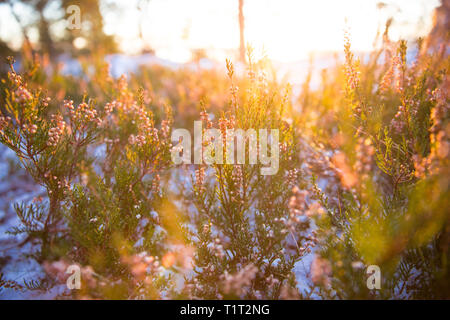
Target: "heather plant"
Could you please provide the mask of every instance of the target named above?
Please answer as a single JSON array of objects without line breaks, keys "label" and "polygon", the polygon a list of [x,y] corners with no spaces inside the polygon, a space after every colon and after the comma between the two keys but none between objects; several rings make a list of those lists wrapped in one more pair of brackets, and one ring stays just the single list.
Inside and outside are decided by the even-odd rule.
[{"label": "heather plant", "polygon": [[[207,299],[286,299],[448,298],[449,210],[449,142],[448,49],[427,46],[421,39],[415,45],[389,40],[389,24],[371,53],[362,58],[352,51],[350,34],[345,35],[343,63],[336,59],[336,66],[323,70],[320,87],[313,89],[308,76],[298,97],[293,95],[289,86],[277,81],[266,59],[255,60],[250,49],[244,74],[228,60],[225,71],[147,66],[134,75],[113,78],[103,58],[81,59],[82,71],[78,76],[64,76],[58,66],[51,66],[37,56],[23,57],[19,74],[12,60],[1,84],[0,139],[43,192],[40,197],[14,205],[22,225],[9,230],[14,235],[24,234],[22,244],[31,244],[27,254],[41,265],[47,275],[23,284],[0,275],[0,288],[48,290],[57,285],[66,285],[67,271],[77,265],[81,272],[81,289],[64,290],[60,297],[82,298]],[[206,130],[218,129],[223,140],[223,155],[229,130],[278,130],[279,154],[277,170],[273,175],[260,174],[265,163],[250,164],[250,136],[246,136],[245,162],[175,165],[171,157],[177,142],[172,140],[173,127],[191,130],[195,120],[202,122],[202,151],[211,150]],[[380,288],[369,287],[367,270],[374,265],[381,271]],[[311,259],[301,286],[296,272]]]},{"label": "heather plant", "polygon": [[254,63],[249,51],[248,77],[250,82],[241,99],[235,83],[233,66],[231,62],[227,62],[231,98],[229,106],[223,110],[219,119],[213,121],[205,110],[200,113],[205,128],[218,127],[225,142],[230,129],[251,129],[270,128],[279,130],[280,155],[278,171],[273,175],[260,175],[260,165],[249,164],[250,136],[245,136],[247,147],[245,156],[247,160],[243,163],[204,165],[198,165],[192,178],[192,190],[189,201],[196,207],[191,217],[193,228],[190,236],[197,251],[194,257],[194,275],[188,282],[187,290],[190,297],[213,298],[276,299],[297,293],[295,277],[293,270],[295,265],[315,242],[310,230],[309,220],[298,213],[306,209],[305,194],[297,188],[291,191],[302,180],[297,169],[301,165],[296,158],[297,151],[295,130],[283,119],[291,108],[289,87],[283,91],[273,90],[260,67],[263,63]]},{"label": "heather plant", "polygon": [[[403,40],[396,43],[389,41],[387,26],[381,46],[363,63],[352,54],[349,35],[345,40],[345,64],[337,66],[330,79],[325,78],[320,90],[304,92],[301,98],[304,103],[303,107],[327,114],[326,118],[318,119],[313,129],[316,141],[322,148],[331,152],[331,156],[322,158],[321,166],[334,173],[330,183],[321,191],[313,174],[312,191],[328,212],[318,222],[319,249],[310,274],[316,274],[318,290],[326,298],[448,298],[448,233],[449,213],[448,208],[449,176],[447,124],[449,118],[448,77],[449,57],[445,49],[431,52],[424,50],[420,39],[413,63],[407,61],[407,44]],[[370,290],[363,280],[368,265],[378,265],[382,275],[381,290]],[[383,52],[385,60],[380,62]]]},{"label": "heather plant", "polygon": [[[16,205],[16,212],[23,225],[11,231],[15,234],[26,233],[26,241],[37,242],[37,250],[33,254],[44,266],[46,270],[63,272],[62,267],[75,262],[85,267],[86,285],[81,294],[93,297],[131,297],[146,293],[151,297],[159,297],[160,293],[154,286],[165,286],[164,276],[160,275],[158,256],[164,251],[163,236],[157,228],[157,217],[151,215],[152,210],[164,203],[164,196],[160,186],[161,176],[170,164],[170,144],[169,140],[171,120],[170,110],[166,109],[167,117],[157,128],[151,111],[145,108],[141,92],[133,93],[128,87],[124,77],[110,83],[110,92],[115,92],[112,100],[100,108],[93,99],[84,98],[78,104],[71,100],[65,100],[55,113],[48,112],[50,98],[43,95],[42,91],[33,89],[33,78],[28,81],[14,71],[13,63],[10,59],[10,71],[5,82],[5,104],[1,119],[1,141],[16,153],[23,166],[36,182],[46,189],[47,199],[36,199],[30,204]],[[153,266],[154,282],[146,278],[146,266]],[[145,239],[139,246],[133,246],[141,236]],[[142,249],[147,248],[153,255]]]}]

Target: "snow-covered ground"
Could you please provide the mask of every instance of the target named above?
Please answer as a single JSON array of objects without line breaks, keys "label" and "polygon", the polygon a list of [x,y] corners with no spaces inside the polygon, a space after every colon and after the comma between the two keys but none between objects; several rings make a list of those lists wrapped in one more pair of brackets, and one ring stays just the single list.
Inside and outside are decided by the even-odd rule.
[{"label": "snow-covered ground", "polygon": [[[41,273],[41,269],[37,262],[24,256],[32,249],[30,244],[20,245],[24,238],[23,234],[15,236],[6,233],[21,224],[16,214],[13,207],[15,203],[28,202],[43,192],[42,188],[36,185],[26,173],[25,171],[18,166],[17,160],[13,152],[2,145],[0,147],[0,273],[3,273],[4,280],[12,280],[22,284],[24,280],[27,281],[39,278]],[[18,291],[10,289],[0,289],[0,299],[46,298],[45,294],[40,293],[36,296],[32,291]]]}]

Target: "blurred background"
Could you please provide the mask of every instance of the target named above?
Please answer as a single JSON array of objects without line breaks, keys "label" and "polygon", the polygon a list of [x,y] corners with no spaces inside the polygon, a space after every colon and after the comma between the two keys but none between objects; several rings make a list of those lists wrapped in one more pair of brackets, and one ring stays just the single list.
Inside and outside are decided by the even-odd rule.
[{"label": "blurred background", "polygon": [[[440,4],[440,0],[394,0],[381,2],[377,0],[319,0],[315,1],[263,0],[233,0],[229,1],[211,0],[79,0],[1,0],[0,5],[0,44],[2,56],[18,50],[25,44],[53,56],[64,53],[72,56],[96,51],[107,54],[116,53],[131,55],[150,53],[162,59],[176,63],[184,63],[204,58],[223,63],[225,58],[242,59],[243,45],[250,43],[257,51],[267,55],[273,62],[290,63],[306,59],[313,55],[341,51],[343,30],[346,26],[351,31],[353,48],[357,51],[370,51],[377,32],[382,32],[386,22],[395,16],[391,23],[390,36],[392,40],[405,39],[426,35],[432,27],[434,8]],[[71,5],[80,6],[81,28],[70,30],[67,26],[67,21],[70,16],[66,9]]]}]

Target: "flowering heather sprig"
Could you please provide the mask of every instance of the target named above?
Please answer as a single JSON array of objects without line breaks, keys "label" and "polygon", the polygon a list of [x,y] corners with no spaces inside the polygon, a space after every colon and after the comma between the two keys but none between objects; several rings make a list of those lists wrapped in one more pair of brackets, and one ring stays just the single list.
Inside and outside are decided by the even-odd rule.
[{"label": "flowering heather sprig", "polygon": [[292,189],[293,197],[292,195],[289,201],[289,207],[291,211],[291,215],[293,216],[299,214],[303,214],[304,210],[305,211],[307,206],[306,201],[306,197],[309,193],[305,190],[301,190],[296,186]]},{"label": "flowering heather sprig", "polygon": [[64,109],[70,110],[68,111],[72,114],[74,111],[74,109],[73,100],[65,100],[64,99],[63,104]]},{"label": "flowering heather sprig", "polygon": [[219,129],[221,132],[222,137],[224,145],[226,142],[226,131],[228,126],[228,122],[227,119],[223,118],[221,118],[218,120],[219,124]]},{"label": "flowering heather sprig", "polygon": [[213,242],[208,246],[214,256],[220,259],[224,258],[225,256],[225,252],[222,244],[220,238],[215,238]]},{"label": "flowering heather sprig", "polygon": [[45,107],[47,107],[49,103],[51,100],[51,98],[49,97],[47,97],[42,100],[42,105]]},{"label": "flowering heather sprig", "polygon": [[122,257],[122,261],[130,267],[131,274],[134,276],[137,281],[150,280],[147,276],[160,272],[162,269],[161,262],[157,256],[150,255],[145,251],[135,255]]},{"label": "flowering heather sprig", "polygon": [[281,287],[280,292],[280,296],[279,296],[281,300],[299,300],[301,297],[297,289],[284,284]]},{"label": "flowering heather sprig", "polygon": [[226,146],[227,140],[227,130],[234,129],[236,123],[235,118],[233,115],[229,115],[228,117],[223,116],[218,120],[219,128],[223,141],[223,145]]},{"label": "flowering heather sprig", "polygon": [[[171,125],[171,120],[163,120],[161,124],[161,130],[156,129],[153,121],[144,107],[140,107],[133,103],[132,109],[129,108],[125,110],[127,113],[138,117],[139,124],[138,129],[138,135],[131,135],[129,138],[129,144],[135,144],[140,147],[141,147],[147,144],[157,145],[159,143],[165,144],[165,141],[169,138],[169,134]],[[132,122],[136,123],[134,119]]]},{"label": "flowering heather sprig", "polygon": [[234,77],[233,79],[234,72],[234,68],[233,63],[229,60],[227,58],[226,62],[227,72],[229,78],[231,82],[230,90],[231,96],[231,105],[235,115],[237,111],[238,101],[237,95],[238,93],[238,88],[234,83]]},{"label": "flowering heather sprig", "polygon": [[2,134],[3,136],[4,132],[5,128],[6,128],[10,125],[11,121],[11,117],[7,116],[8,117],[0,116],[0,134]]},{"label": "flowering heather sprig", "polygon": [[122,74],[118,80],[117,84],[118,90],[120,94],[125,94],[128,88],[127,76],[124,74]]},{"label": "flowering heather sprig", "polygon": [[292,232],[296,232],[296,228],[302,221],[301,217],[306,214],[306,211],[308,207],[306,200],[308,193],[306,190],[300,190],[296,185],[292,190],[293,195],[290,197],[288,205],[289,211],[289,216],[287,220],[282,217],[281,220],[288,230]]},{"label": "flowering heather sprig", "polygon": [[105,114],[105,116],[107,116],[111,114],[114,110],[115,109],[120,108],[122,107],[122,103],[116,100],[114,100],[114,101],[106,103],[104,108]]},{"label": "flowering heather sprig", "polygon": [[195,183],[197,190],[201,193],[205,191],[206,189],[204,185],[205,173],[205,168],[204,166],[200,166],[199,168],[195,170]]},{"label": "flowering heather sprig", "polygon": [[225,294],[233,293],[239,296],[245,292],[251,284],[251,283],[256,276],[259,268],[252,264],[248,264],[240,270],[235,274],[230,275],[227,271],[221,276],[223,283],[223,290]]},{"label": "flowering heather sprig", "polygon": [[266,71],[263,70],[259,72],[258,77],[258,82],[261,87],[261,88],[265,89],[267,87],[268,83],[267,79],[267,75]]},{"label": "flowering heather sprig", "polygon": [[70,185],[66,178],[62,179],[64,180],[60,180],[57,182],[57,186],[58,190],[62,192],[64,196],[65,195],[69,195],[68,194],[70,190]]},{"label": "flowering heather sprig", "polygon": [[256,72],[250,68],[248,68],[248,70],[247,75],[249,79],[253,82],[255,82],[257,78],[256,76]]},{"label": "flowering heather sprig", "polygon": [[325,210],[319,202],[313,202],[315,203],[311,204],[306,212],[306,216],[310,217],[321,216],[324,214],[325,214]]},{"label": "flowering heather sprig", "polygon": [[22,126],[22,130],[28,134],[28,135],[32,135],[36,133],[38,128],[37,125],[33,124],[25,124]]},{"label": "flowering heather sprig", "polygon": [[238,87],[233,85],[234,86],[230,86],[230,92],[232,96],[237,97],[237,94],[239,89]]},{"label": "flowering heather sprig", "polygon": [[128,139],[129,144],[132,145],[136,145],[139,147],[141,147],[145,145],[147,140],[146,141],[146,137],[143,135],[135,135],[131,134]]},{"label": "flowering heather sprig", "polygon": [[232,177],[234,183],[235,189],[231,191],[232,195],[235,201],[239,199],[236,198],[242,198],[242,196],[241,192],[243,191],[244,185],[242,166],[242,165],[237,164],[233,166],[233,170]]},{"label": "flowering heather sprig", "polygon": [[405,114],[404,107],[400,105],[398,108],[398,110],[391,122],[391,127],[395,133],[399,134],[403,132],[404,128],[406,127],[405,120]]},{"label": "flowering heather sprig", "polygon": [[66,124],[61,115],[52,115],[52,122],[54,126],[50,128],[48,134],[49,138],[47,142],[48,147],[49,146],[56,146],[59,142],[64,133],[66,128]]},{"label": "flowering heather sprig", "polygon": [[84,102],[80,104],[79,104],[77,108],[73,108],[73,101],[69,101],[67,104],[65,101],[65,105],[70,111],[70,116],[72,121],[76,123],[79,122],[85,124],[89,123],[93,123],[97,125],[101,125],[102,121],[98,116],[97,111],[91,106]]},{"label": "flowering heather sprig", "polygon": [[15,86],[19,87],[22,86],[23,81],[21,76],[15,72],[8,72],[8,78],[9,78],[11,82],[13,82]]},{"label": "flowering heather sprig", "polygon": [[280,283],[280,280],[276,278],[273,274],[271,274],[265,279],[270,289],[271,288],[272,288],[276,286]]},{"label": "flowering heather sprig", "polygon": [[372,168],[373,162],[373,156],[375,153],[375,149],[372,145],[372,141],[368,138],[364,138],[360,137],[358,140],[356,147],[356,161],[353,167],[354,167],[355,171],[362,175],[365,178]]},{"label": "flowering heather sprig", "polygon": [[331,264],[328,260],[317,255],[316,254],[313,261],[312,261],[310,270],[311,274],[311,280],[312,280],[314,284],[319,285],[329,286],[331,281],[330,278],[332,270]]},{"label": "flowering heather sprig", "polygon": [[207,123],[209,121],[209,117],[207,112],[204,110],[203,109],[200,113],[200,117],[201,121]]},{"label": "flowering heather sprig", "polygon": [[156,174],[152,182],[152,188],[151,188],[153,193],[160,194],[161,191],[160,186],[160,175],[158,174]]},{"label": "flowering heather sprig", "polygon": [[359,85],[360,80],[359,78],[360,72],[357,65],[354,60],[354,56],[351,50],[351,45],[350,36],[347,30],[344,34],[344,44],[345,62],[346,60],[345,67],[345,73],[348,87],[352,90],[355,90]]},{"label": "flowering heather sprig", "polygon": [[22,85],[17,89],[14,91],[15,99],[18,103],[23,104],[33,99],[33,97],[31,93],[23,86]]},{"label": "flowering heather sprig", "polygon": [[432,109],[430,117],[432,124],[429,130],[431,147],[430,154],[426,157],[423,158],[418,155],[414,155],[415,177],[425,178],[427,172],[434,174],[438,174],[442,167],[440,164],[448,160],[450,153],[450,105],[448,102],[447,92],[442,89],[448,86],[449,80],[446,78],[441,88],[435,89],[431,94],[433,99],[436,103],[435,107]]},{"label": "flowering heather sprig", "polygon": [[400,39],[399,44],[397,51],[397,61],[396,59],[397,66],[399,70],[396,77],[396,84],[395,88],[398,93],[403,94],[405,89],[406,71],[407,67],[406,62],[406,53],[407,47],[406,42],[405,40],[401,40]]},{"label": "flowering heather sprig", "polygon": [[391,59],[389,66],[389,68],[383,77],[379,87],[381,92],[385,92],[389,90],[391,88],[394,78],[396,70],[396,69],[400,63],[400,59],[399,57],[395,55]]},{"label": "flowering heather sprig", "polygon": [[430,167],[431,167],[432,161],[432,157],[423,157],[423,158],[418,155],[414,155],[413,157],[414,165],[414,170],[415,170],[414,174],[416,178],[424,178],[426,177]]},{"label": "flowering heather sprig", "polygon": [[171,124],[169,120],[162,120],[161,123],[161,135],[163,140],[165,140],[169,138],[170,126]]},{"label": "flowering heather sprig", "polygon": [[296,183],[298,178],[299,170],[296,168],[292,169],[287,171],[287,182],[290,187],[294,187]]}]

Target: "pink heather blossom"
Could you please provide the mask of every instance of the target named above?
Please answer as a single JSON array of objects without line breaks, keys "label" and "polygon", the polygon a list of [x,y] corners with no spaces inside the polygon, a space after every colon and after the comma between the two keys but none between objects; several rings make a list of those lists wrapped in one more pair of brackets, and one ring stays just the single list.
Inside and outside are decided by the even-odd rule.
[{"label": "pink heather blossom", "polygon": [[319,285],[324,285],[328,286],[330,283],[330,278],[332,270],[331,264],[328,260],[316,255],[311,265],[311,278],[314,284]]}]

